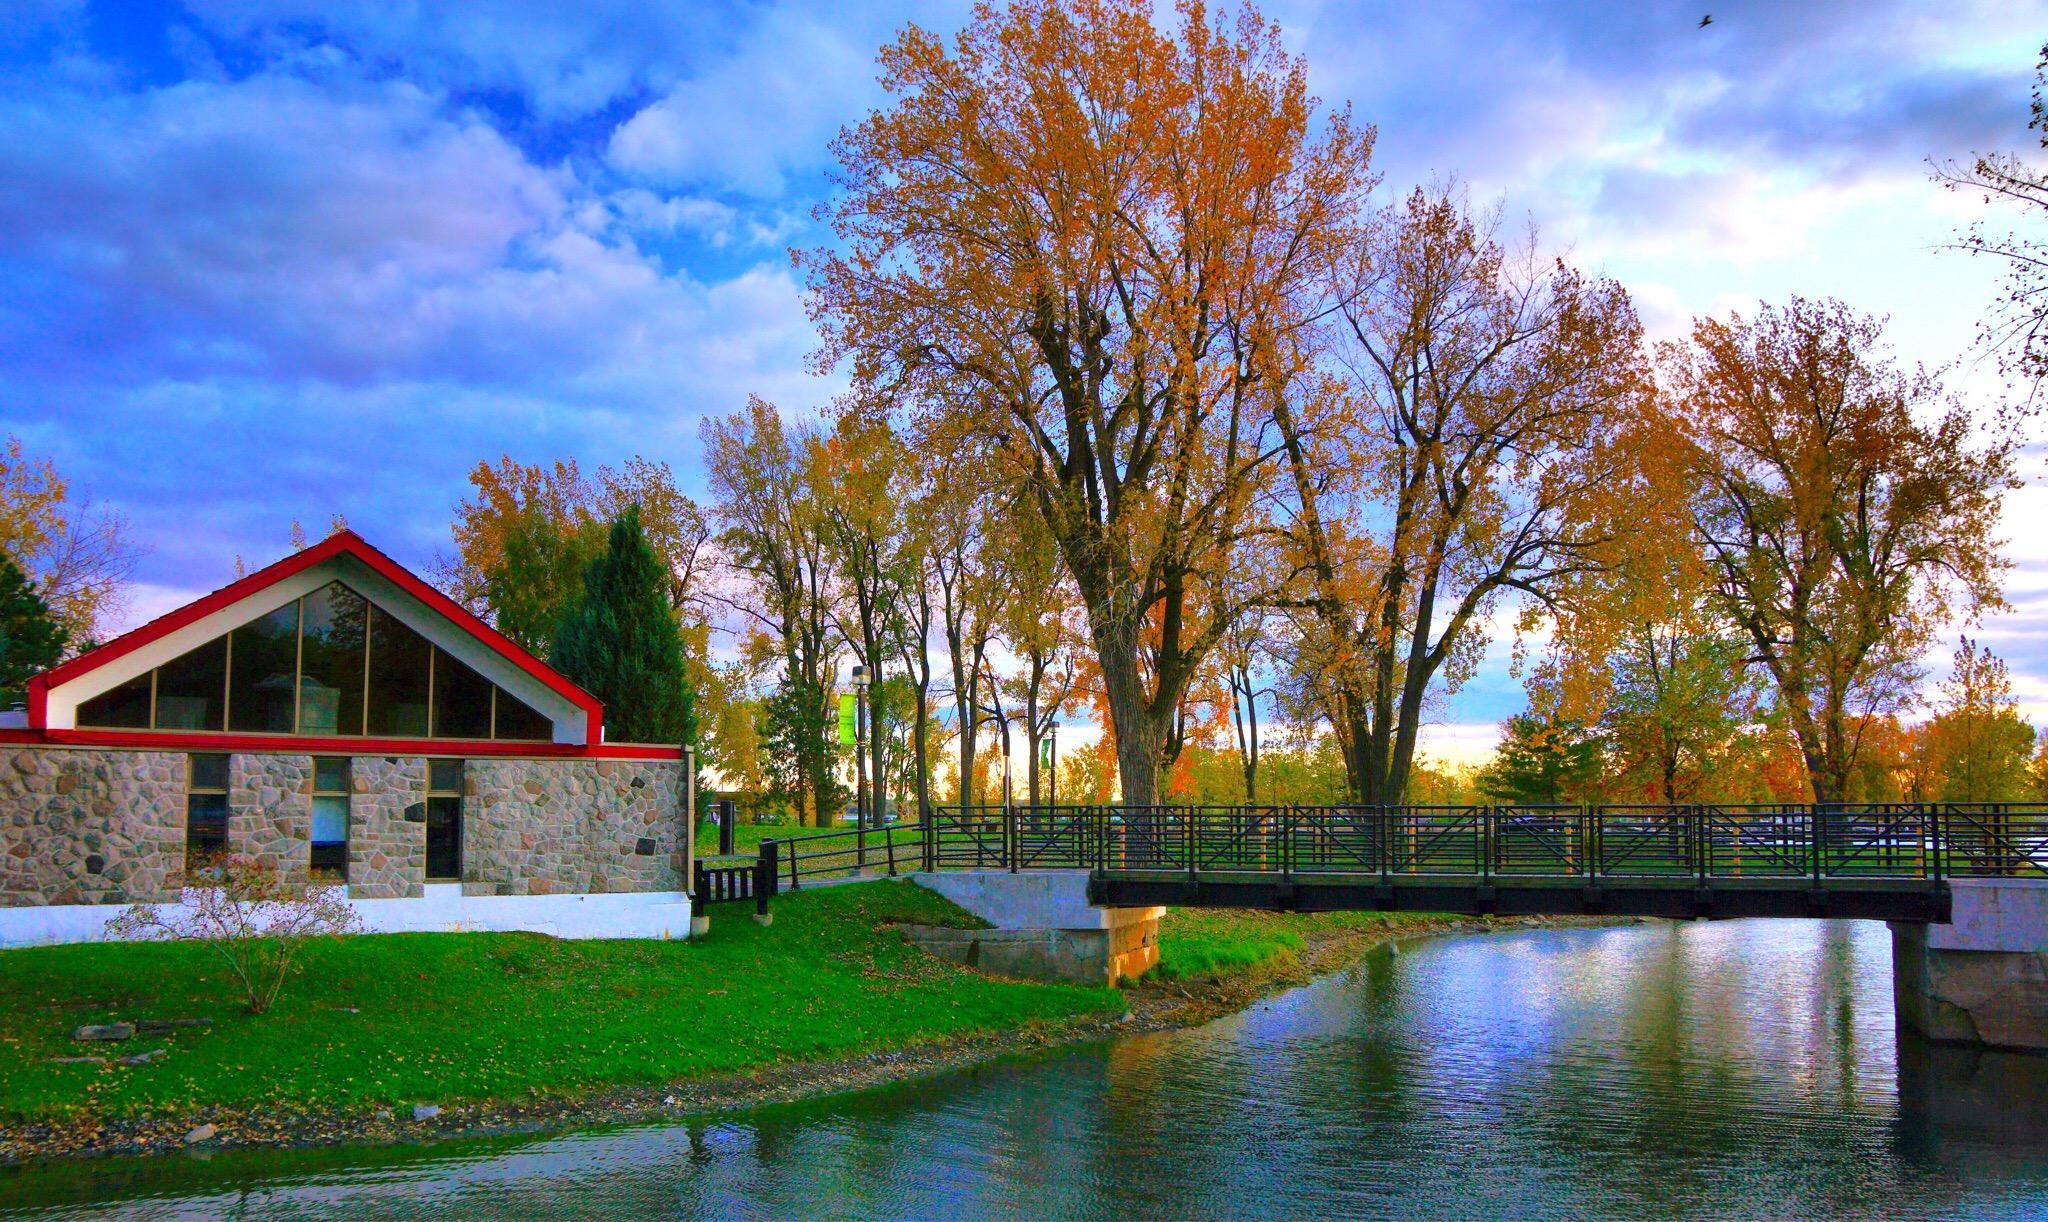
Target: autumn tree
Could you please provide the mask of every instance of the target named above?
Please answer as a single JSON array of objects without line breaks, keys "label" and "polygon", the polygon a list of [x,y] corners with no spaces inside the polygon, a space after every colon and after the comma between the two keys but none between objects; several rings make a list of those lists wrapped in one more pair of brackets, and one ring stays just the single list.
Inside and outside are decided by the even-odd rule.
[{"label": "autumn tree", "polygon": [[1996,530],[2001,493],[2013,485],[2010,439],[1975,445],[1973,416],[1923,371],[1903,372],[1884,355],[1881,324],[1839,303],[1794,299],[1783,309],[1764,305],[1752,318],[1698,319],[1689,343],[1666,346],[1663,363],[1671,409],[1689,436],[1692,523],[1708,559],[1715,607],[1745,638],[1752,660],[1770,679],[1778,712],[1796,736],[1818,801],[1841,801],[1860,748],[1863,725],[1910,702],[1918,653],[1948,616],[2001,605]]},{"label": "autumn tree", "polygon": [[725,608],[744,623],[743,649],[771,657],[781,671],[765,704],[759,736],[764,750],[779,756],[774,766],[801,819],[807,815],[821,827],[831,820],[837,793],[834,751],[827,738],[827,710],[834,684],[840,644],[831,601],[836,572],[812,478],[820,439],[813,427],[786,428],[775,406],[755,396],[731,416],[706,420],[702,430],[720,553],[733,581],[716,596]]},{"label": "autumn tree", "polygon": [[[1026,498],[1043,518],[1084,605],[1115,728],[1125,801],[1152,803],[1167,733],[1187,684],[1239,609],[1218,597],[1217,582],[1242,547],[1265,531],[1261,497],[1274,472],[1268,425],[1300,357],[1294,339],[1304,321],[1294,289],[1312,278],[1363,196],[1371,136],[1338,114],[1316,126],[1303,63],[1285,54],[1279,31],[1246,7],[1233,23],[1187,2],[1169,33],[1142,0],[1019,0],[1006,8],[980,7],[951,46],[913,26],[881,52],[882,82],[892,100],[837,140],[840,197],[827,211],[839,244],[802,255],[827,362],[846,360],[865,381],[909,389],[902,399],[923,435],[987,437],[987,469],[957,471]],[[1159,634],[1148,658],[1140,642],[1150,623]]]},{"label": "autumn tree", "polygon": [[2036,731],[2019,715],[2004,662],[1965,636],[1954,653],[1952,675],[1942,686],[1942,703],[1926,728],[1934,781],[1932,797],[1941,801],[1971,803],[2025,800],[2030,790],[2029,768]]},{"label": "autumn tree", "polygon": [[1512,597],[1544,606],[1611,563],[1607,554],[1630,510],[1639,417],[1648,387],[1639,323],[1622,287],[1541,257],[1533,235],[1513,244],[1500,237],[1497,216],[1471,213],[1454,184],[1415,192],[1382,214],[1340,267],[1328,344],[1342,370],[1340,427],[1318,427],[1283,404],[1277,417],[1296,503],[1292,541],[1304,579],[1299,657],[1344,745],[1355,797],[1370,804],[1403,800],[1431,691],[1456,689],[1484,652],[1488,616]]},{"label": "autumn tree", "polygon": [[123,594],[139,558],[124,517],[75,492],[50,460],[29,455],[18,438],[9,436],[0,448],[0,554],[13,561],[35,588],[72,651],[83,650],[99,639],[124,609]]},{"label": "autumn tree", "polygon": [[[2015,153],[1979,153],[1967,167],[1945,162],[1936,168],[1936,177],[1954,190],[1978,194],[1986,203],[2014,205],[2035,228],[2034,234],[1995,229],[1980,222],[1967,231],[1960,243],[1962,250],[2003,263],[2007,272],[2006,284],[1979,333],[1982,344],[1997,355],[2008,376],[2036,387],[2048,376],[2048,236],[2048,170]],[[2044,45],[2038,57],[2029,128],[2039,133],[2039,148],[2048,151],[2048,45]]]},{"label": "autumn tree", "polygon": [[1056,549],[1040,517],[1028,509],[1003,513],[995,521],[995,545],[1004,556],[1005,590],[994,611],[1002,642],[1015,660],[1015,670],[1006,685],[1021,708],[1028,798],[1033,806],[1039,804],[1042,787],[1040,745],[1054,724],[1076,700],[1080,679],[1076,652],[1086,647],[1085,633],[1071,613],[1077,607],[1062,570]]}]

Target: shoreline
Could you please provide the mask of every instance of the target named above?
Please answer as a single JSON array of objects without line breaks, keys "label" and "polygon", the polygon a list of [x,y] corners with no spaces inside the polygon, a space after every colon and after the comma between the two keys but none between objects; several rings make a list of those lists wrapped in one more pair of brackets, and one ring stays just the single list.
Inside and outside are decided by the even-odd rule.
[{"label": "shoreline", "polygon": [[[1125,986],[1125,1011],[976,1033],[833,1059],[799,1062],[660,1085],[602,1087],[559,1096],[519,1100],[451,1101],[423,1120],[392,1110],[217,1112],[108,1122],[82,1136],[77,1130],[31,1125],[16,1133],[0,1133],[0,1171],[109,1157],[208,1154],[231,1150],[427,1146],[474,1138],[555,1134],[593,1127],[681,1122],[707,1115],[820,1098],[935,1076],[1027,1052],[1040,1052],[1120,1036],[1186,1029],[1237,1012],[1262,999],[1354,966],[1382,946],[1427,937],[1540,929],[1608,927],[1641,923],[1633,918],[1433,917],[1386,914],[1379,928],[1310,931],[1300,955],[1282,955],[1237,973],[1194,980],[1145,981]],[[218,1130],[203,1142],[187,1143],[186,1134],[199,1124]]]}]

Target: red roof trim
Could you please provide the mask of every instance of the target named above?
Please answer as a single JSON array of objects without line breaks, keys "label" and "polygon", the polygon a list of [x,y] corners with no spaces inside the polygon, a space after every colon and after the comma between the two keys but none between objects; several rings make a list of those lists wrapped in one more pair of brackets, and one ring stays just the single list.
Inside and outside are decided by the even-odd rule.
[{"label": "red roof trim", "polygon": [[586,712],[586,737],[590,744],[602,743],[602,705],[596,698],[352,532],[344,529],[315,544],[120,636],[94,650],[71,659],[31,679],[28,694],[30,727],[36,730],[46,728],[48,689],[66,683],[320,563],[344,554],[352,556]]},{"label": "red roof trim", "polygon": [[681,747],[652,744],[578,744],[481,740],[251,735],[220,732],[0,729],[0,743],[12,744],[192,752],[257,752],[311,755],[386,755],[592,759],[681,760]]}]

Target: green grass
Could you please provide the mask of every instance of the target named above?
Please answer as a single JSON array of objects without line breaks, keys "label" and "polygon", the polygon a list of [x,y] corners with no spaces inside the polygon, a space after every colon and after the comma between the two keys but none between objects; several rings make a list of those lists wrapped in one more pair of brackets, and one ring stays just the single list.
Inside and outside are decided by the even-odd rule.
[{"label": "green grass", "polygon": [[[0,951],[0,1122],[180,1114],[210,1106],[290,1112],[568,1093],[608,1085],[645,1085],[916,1044],[955,1035],[1023,1027],[1123,1007],[1114,990],[998,981],[940,962],[911,947],[884,923],[976,924],[975,919],[933,894],[903,883],[871,883],[786,894],[775,902],[773,926],[757,927],[742,904],[716,909],[710,936],[690,941],[563,941],[527,934],[409,934],[326,940],[306,947],[300,972],[267,1016],[249,1016],[211,950],[193,945],[97,944]],[[214,1026],[109,1045],[74,1044],[68,1034],[83,1022],[209,1016]],[[91,1052],[131,1053],[166,1047],[162,1060],[141,1067],[52,1065],[49,1058]]]},{"label": "green grass", "polygon": [[1340,912],[1301,914],[1247,910],[1170,908],[1160,924],[1160,959],[1154,971],[1162,980],[1184,981],[1211,980],[1258,970],[1272,970],[1298,962],[1312,935],[1326,933],[1399,931],[1405,926],[1425,927],[1436,918],[1366,912]]}]

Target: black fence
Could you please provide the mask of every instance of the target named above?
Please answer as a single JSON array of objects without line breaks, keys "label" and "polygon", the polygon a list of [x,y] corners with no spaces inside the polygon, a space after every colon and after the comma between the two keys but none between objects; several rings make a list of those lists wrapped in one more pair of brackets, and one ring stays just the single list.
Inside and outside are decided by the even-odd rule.
[{"label": "black fence", "polygon": [[763,844],[770,877],[795,889],[808,882],[920,870],[1077,868],[1110,873],[1254,874],[1306,879],[1321,875],[1374,876],[1384,880],[1570,881],[1734,883],[1896,881],[1940,882],[1948,878],[2048,875],[2048,804],[1925,804],[1493,806],[1089,806],[944,808],[924,822],[806,834]]}]

